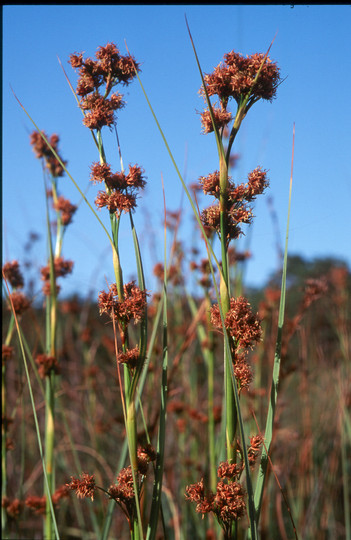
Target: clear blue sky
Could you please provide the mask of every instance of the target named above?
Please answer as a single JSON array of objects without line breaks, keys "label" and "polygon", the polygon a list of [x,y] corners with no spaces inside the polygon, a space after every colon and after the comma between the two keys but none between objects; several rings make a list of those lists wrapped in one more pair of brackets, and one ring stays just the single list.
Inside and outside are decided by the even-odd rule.
[{"label": "clear blue sky", "polygon": [[[245,120],[234,150],[242,155],[234,175],[235,182],[244,181],[248,173],[258,165],[269,170],[270,190],[256,202],[254,223],[240,244],[253,252],[246,275],[247,284],[260,285],[277,266],[276,237],[266,199],[271,195],[278,218],[282,242],[285,235],[290,171],[293,122],[296,126],[295,160],[290,241],[290,252],[309,258],[328,255],[342,258],[351,264],[350,243],[351,176],[350,171],[350,97],[351,77],[349,32],[351,24],[351,7],[344,5],[297,6],[163,5],[66,5],[8,5],[3,11],[3,260],[22,260],[29,230],[42,234],[33,254],[37,268],[46,264],[45,207],[41,167],[29,144],[29,133],[34,129],[13,96],[10,85],[39,127],[49,133],[59,133],[61,154],[68,162],[68,169],[84,191],[87,186],[90,166],[98,157],[89,132],[82,124],[81,115],[58,62],[59,56],[75,87],[76,76],[67,61],[70,54],[77,51],[93,57],[98,46],[113,41],[126,54],[124,40],[142,68],[141,78],[181,171],[185,170],[187,184],[219,168],[213,135],[202,135],[199,116],[203,103],[197,92],[201,83],[184,18],[186,13],[204,73],[210,72],[222,59],[224,53],[234,50],[245,55],[265,51],[278,30],[270,55],[278,64],[284,80],[273,103],[260,102],[253,107]],[[145,169],[149,181],[135,216],[148,276],[156,260],[163,260],[163,206],[161,179],[163,174],[168,210],[178,210],[182,189],[138,83],[134,81],[124,92],[127,105],[119,114],[118,124],[124,163],[137,163]],[[75,262],[74,273],[61,284],[66,293],[77,291],[82,295],[105,288],[105,278],[113,280],[110,249],[104,234],[87,208],[82,203],[65,235],[63,255]],[[126,278],[136,272],[128,223],[126,218],[121,233],[121,256]],[[181,229],[181,236],[190,247],[192,235],[190,205],[183,199],[184,222]],[[59,187],[62,195],[78,204],[80,197],[68,178],[64,176]],[[107,160],[118,170],[118,158],[113,137],[106,132]],[[98,188],[92,186],[88,193],[90,201],[94,200]],[[202,197],[201,205],[210,205],[210,197]],[[147,287],[152,288],[153,282],[147,279]],[[108,223],[103,211],[100,216]]]}]

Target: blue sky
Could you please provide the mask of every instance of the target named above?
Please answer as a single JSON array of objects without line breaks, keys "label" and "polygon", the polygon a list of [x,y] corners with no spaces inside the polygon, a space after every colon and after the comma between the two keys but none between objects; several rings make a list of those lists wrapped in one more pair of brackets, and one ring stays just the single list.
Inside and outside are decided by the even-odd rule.
[{"label": "blue sky", "polygon": [[[270,55],[279,65],[284,82],[279,88],[274,103],[260,102],[251,109],[239,133],[234,150],[242,156],[233,174],[234,182],[245,181],[248,173],[258,165],[269,171],[270,189],[256,201],[255,220],[238,247],[251,249],[253,256],[247,266],[246,283],[261,285],[277,267],[276,235],[267,202],[271,196],[278,220],[282,242],[285,235],[290,171],[293,122],[296,126],[294,177],[289,251],[307,258],[329,256],[339,257],[351,264],[350,243],[351,176],[350,171],[350,92],[351,80],[349,38],[351,7],[340,5],[255,6],[245,5],[113,5],[10,5],[3,8],[3,260],[22,260],[29,230],[42,235],[32,251],[36,268],[46,264],[45,205],[41,167],[29,144],[29,135],[33,127],[13,96],[10,86],[41,129],[60,135],[60,153],[68,162],[68,169],[83,190],[87,188],[91,163],[99,159],[90,134],[82,124],[81,115],[58,62],[60,58],[74,86],[77,78],[67,61],[71,53],[85,51],[85,56],[94,56],[97,47],[113,41],[125,55],[125,43],[142,67],[141,78],[180,169],[189,184],[219,168],[214,135],[202,135],[199,114],[204,105],[198,93],[201,82],[185,23],[186,14],[204,73],[211,72],[227,52],[234,50],[243,54],[265,52],[278,31]],[[147,288],[155,285],[149,276],[154,263],[163,259],[163,202],[160,175],[164,178],[167,208],[176,211],[182,203],[183,217],[180,235],[187,247],[191,247],[194,235],[190,208],[165,148],[138,82],[134,81],[128,88],[121,89],[128,104],[117,116],[124,163],[137,163],[145,169],[148,183],[135,215],[147,276]],[[105,280],[113,281],[110,249],[105,235],[88,209],[82,203],[65,235],[63,255],[75,263],[73,274],[61,284],[66,293],[78,292],[82,295],[105,288]],[[121,257],[126,279],[136,273],[128,219],[124,219],[121,232]],[[104,135],[108,162],[118,171],[118,159],[114,138],[107,129]],[[77,205],[81,198],[68,178],[64,176],[59,185],[60,193]],[[93,203],[98,188],[91,186],[87,197]],[[202,196],[200,206],[210,205],[211,198]],[[108,223],[104,212],[99,215]]]}]

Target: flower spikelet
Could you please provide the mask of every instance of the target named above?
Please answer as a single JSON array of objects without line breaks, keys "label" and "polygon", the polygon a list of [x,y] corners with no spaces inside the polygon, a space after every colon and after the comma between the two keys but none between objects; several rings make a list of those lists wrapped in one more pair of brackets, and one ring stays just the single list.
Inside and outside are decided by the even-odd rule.
[{"label": "flower spikelet", "polygon": [[141,321],[145,316],[147,292],[142,290],[136,285],[134,280],[124,285],[124,299],[119,299],[116,285],[112,284],[109,288],[109,292],[102,291],[100,292],[98,302],[100,314],[107,313],[112,319],[113,315],[119,321],[128,324],[133,318],[135,324]]},{"label": "flower spikelet", "polygon": [[246,353],[240,354],[235,354],[235,362],[233,366],[234,373],[237,380],[240,386],[240,390],[245,389],[243,388],[248,388],[251,383],[253,379],[253,375],[252,370],[246,359]]},{"label": "flower spikelet", "polygon": [[13,261],[4,264],[2,269],[5,277],[10,284],[12,288],[20,289],[24,287],[24,282],[22,274],[20,270],[18,261]]},{"label": "flower spikelet", "polygon": [[[69,62],[74,69],[78,69],[79,75],[76,92],[81,97],[80,106],[83,111],[87,111],[84,117],[83,122],[85,126],[92,130],[101,130],[103,126],[112,126],[115,122],[114,110],[115,111],[124,107],[123,96],[119,93],[111,93],[112,88],[118,84],[129,85],[140,69],[138,64],[133,57],[129,55],[125,56],[121,55],[117,47],[114,43],[107,43],[106,46],[100,46],[95,54],[96,60],[89,58],[83,59],[83,53],[75,53],[70,55]],[[104,86],[104,90],[100,92],[100,88]]]},{"label": "flower spikelet", "polygon": [[239,477],[243,470],[242,466],[236,463],[230,463],[227,461],[221,463],[217,470],[217,476],[220,478],[226,478],[232,480]]},{"label": "flower spikelet", "polygon": [[[261,67],[265,55],[256,53],[250,56],[245,57],[238,53],[232,51],[224,55],[224,62],[219,64],[212,73],[205,75],[204,79],[208,95],[217,95],[221,101],[223,107],[226,108],[229,99],[233,98],[239,103],[241,97],[250,94],[250,99],[254,101],[261,99],[271,101],[275,96],[280,79],[279,68],[268,56]],[[256,83],[255,78],[260,68],[261,70]],[[199,92],[204,95],[204,91],[202,87]]]},{"label": "flower spikelet", "polygon": [[137,346],[132,349],[128,349],[125,353],[120,353],[117,355],[117,359],[118,363],[123,363],[127,364],[130,368],[134,368],[138,365],[139,357],[140,359],[140,354],[139,347]]},{"label": "flower spikelet", "polygon": [[44,496],[41,497],[37,496],[28,496],[25,501],[25,505],[33,510],[36,514],[43,515],[45,514],[46,510],[46,497]]},{"label": "flower spikelet", "polygon": [[213,506],[214,494],[211,492],[205,494],[205,490],[203,480],[202,478],[200,481],[194,484],[190,485],[186,487],[186,494],[185,496],[187,500],[197,503],[196,508],[196,512],[204,514],[211,512],[213,510]]},{"label": "flower spikelet", "polygon": [[120,497],[127,500],[134,500],[134,492],[133,477],[131,468],[130,466],[125,468],[121,469],[117,477],[117,483],[120,490]]},{"label": "flower spikelet", "polygon": [[[230,112],[214,107],[212,108],[214,122],[218,130],[224,128],[232,119],[232,115]],[[201,121],[203,133],[206,134],[210,133],[214,131],[211,115],[209,110],[205,110],[201,115]]]},{"label": "flower spikelet", "polygon": [[90,178],[93,183],[99,183],[106,182],[110,177],[112,173],[111,172],[111,167],[109,164],[105,163],[102,164],[98,162],[94,162],[91,166],[91,173]]},{"label": "flower spikelet", "polygon": [[80,479],[75,477],[71,477],[71,483],[67,484],[68,488],[76,491],[77,498],[91,498],[92,502],[94,499],[94,494],[96,487],[94,475],[90,475],[84,472],[80,475]]},{"label": "flower spikelet", "polygon": [[107,207],[110,212],[119,215],[123,211],[126,213],[132,211],[136,206],[136,197],[132,194],[126,194],[115,191],[110,194],[102,191],[99,191],[95,201],[97,208]]},{"label": "flower spikelet", "polygon": [[[72,272],[74,263],[70,260],[66,260],[61,257],[56,257],[54,260],[54,269],[56,278],[60,277],[64,277]],[[50,281],[50,264],[40,269],[41,277],[42,281]]]},{"label": "flower spikelet", "polygon": [[143,169],[136,164],[137,165],[131,166],[133,165],[129,165],[129,172],[127,176],[126,177],[126,181],[127,185],[136,188],[140,189],[144,188],[144,187],[146,183],[145,179],[143,175]]},{"label": "flower spikelet", "polygon": [[62,224],[66,226],[71,223],[73,216],[77,209],[76,205],[71,204],[71,202],[63,197],[64,196],[59,196],[57,199],[56,203],[54,203],[54,209],[57,211],[61,212],[61,216]]},{"label": "flower spikelet", "polygon": [[54,134],[49,137],[44,131],[39,132],[35,131],[30,134],[30,143],[33,147],[36,157],[40,158],[44,158],[46,165],[53,177],[59,177],[63,176],[65,171],[60,162],[53,154],[51,149],[41,135],[44,135],[46,139],[49,143],[60,159],[62,163],[66,166],[68,161],[65,161],[60,157],[58,149],[59,138],[57,134]]},{"label": "flower spikelet", "polygon": [[92,130],[100,130],[104,126],[111,126],[114,122],[114,109],[109,100],[104,98],[100,96],[94,96],[94,100],[90,100],[89,104],[85,103],[86,104],[82,103],[82,108],[89,109],[90,112],[87,112],[84,117],[83,122],[85,126]]},{"label": "flower spikelet", "polygon": [[43,379],[47,376],[50,376],[51,372],[58,374],[60,373],[60,367],[56,358],[52,356],[49,356],[45,354],[41,354],[36,357],[35,361],[38,367],[39,376]]},{"label": "flower spikelet", "polygon": [[8,497],[4,496],[2,500],[2,507],[5,509],[8,516],[13,519],[17,519],[22,510],[23,510],[24,503],[17,498],[16,498],[11,501]]},{"label": "flower spikelet", "polygon": [[261,447],[263,443],[263,438],[261,435],[257,435],[250,438],[250,445],[247,450],[247,453],[250,466],[253,467],[255,464],[257,458],[261,449]]},{"label": "flower spikelet", "polygon": [[202,185],[203,191],[206,194],[210,194],[215,196],[218,198],[220,194],[220,185],[219,172],[217,169],[215,172],[210,174],[206,177],[200,176],[199,181],[200,185]]},{"label": "flower spikelet", "polygon": [[[257,315],[252,313],[249,302],[243,297],[239,297],[236,299],[231,297],[230,304],[230,308],[226,314],[224,323],[230,335],[235,338],[237,346],[241,348],[246,348],[251,347],[254,342],[260,341],[262,332],[260,322]],[[217,328],[221,329],[222,327],[219,309],[217,304],[211,308],[211,323]]]},{"label": "flower spikelet", "polygon": [[228,484],[220,481],[217,485],[217,491],[214,500],[215,512],[221,522],[226,525],[231,525],[232,522],[240,518],[244,515],[246,506],[244,499],[245,494],[242,485],[237,482],[232,482]]},{"label": "flower spikelet", "polygon": [[[12,303],[13,307],[14,310],[17,315],[21,315],[30,308],[31,302],[23,293],[16,291],[9,295],[9,297]],[[9,310],[13,309],[12,308],[10,303],[8,307]]]}]

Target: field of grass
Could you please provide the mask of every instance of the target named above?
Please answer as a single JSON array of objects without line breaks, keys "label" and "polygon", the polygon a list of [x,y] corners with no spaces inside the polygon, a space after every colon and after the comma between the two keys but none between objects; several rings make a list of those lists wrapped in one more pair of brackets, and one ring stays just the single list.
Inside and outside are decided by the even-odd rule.
[{"label": "field of grass", "polygon": [[[287,243],[280,271],[260,290],[246,289],[241,276],[250,254],[236,251],[236,241],[254,219],[251,203],[269,187],[268,173],[257,166],[240,185],[231,179],[236,136],[247,113],[260,99],[272,101],[280,83],[279,67],[265,53],[246,57],[228,52],[219,68],[202,78],[205,109],[200,116],[204,134],[211,133],[218,150],[218,168],[189,188],[176,168],[195,215],[195,233],[207,256],[187,252],[177,232],[182,215],[164,211],[165,256],[153,269],[159,285],[155,291],[148,290],[133,214],[143,202],[140,195],[147,179],[141,166],[131,165],[114,173],[105,154],[104,139],[115,122],[115,111],[123,108],[123,96],[113,88],[139,78],[138,62],[111,43],[99,48],[94,60],[75,53],[69,60],[79,77],[74,92],[83,114],[83,123],[91,132],[97,160],[91,164],[91,181],[100,186],[94,203],[87,200],[65,166],[57,135],[49,136],[35,128],[29,141],[42,163],[46,185],[48,254],[33,289],[42,288],[42,302],[32,303],[22,261],[6,261],[3,266],[2,461],[2,537],[10,539],[194,539],[351,539],[350,507],[351,439],[350,406],[350,271],[342,261],[327,259],[307,261],[298,256],[289,256]],[[61,194],[60,178],[67,174],[106,232],[106,244],[111,246],[114,274],[95,302],[80,296],[64,298],[64,277],[72,272],[73,262],[63,258],[64,239],[78,209]],[[124,282],[119,250],[119,230],[121,219],[130,223],[130,241],[134,248],[136,281]],[[210,206],[199,209],[196,192],[204,192]],[[106,227],[94,207],[108,213],[110,228]]]}]

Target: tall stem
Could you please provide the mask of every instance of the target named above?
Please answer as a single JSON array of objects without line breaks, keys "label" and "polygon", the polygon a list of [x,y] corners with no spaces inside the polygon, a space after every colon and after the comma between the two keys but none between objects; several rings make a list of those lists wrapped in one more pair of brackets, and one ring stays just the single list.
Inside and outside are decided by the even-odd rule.
[{"label": "tall stem", "polygon": [[[131,465],[133,473],[135,495],[137,511],[134,516],[133,522],[131,525],[131,536],[132,540],[139,540],[141,525],[138,514],[140,514],[138,504],[138,484],[137,480],[138,474],[137,449],[137,429],[135,403],[134,396],[131,391],[132,383],[132,374],[128,366],[124,364],[124,389],[126,409],[126,434],[127,434]],[[122,269],[119,256],[118,239],[120,220],[120,216],[117,217],[115,213],[110,213],[110,219],[113,242],[113,264],[116,281],[116,286],[119,299],[122,301],[124,297]],[[100,164],[106,164],[106,159],[101,132],[99,129],[97,132],[97,140],[100,159]],[[122,327],[122,348],[124,353],[128,348],[128,338],[127,329]],[[105,190],[109,192],[108,185]]]},{"label": "tall stem", "polygon": [[[227,225],[228,215],[227,200],[228,178],[228,168],[227,163],[223,156],[220,156],[220,221],[221,243],[222,267],[222,272],[220,286],[221,305],[224,318],[230,307],[230,289],[228,265],[227,240]],[[227,456],[228,461],[234,463],[236,460],[236,442],[237,420],[237,414],[234,393],[232,383],[230,365],[232,359],[226,347],[224,349],[224,382],[226,405],[226,434]]]},{"label": "tall stem", "polygon": [[46,407],[45,430],[45,462],[47,478],[48,480],[49,490],[48,492],[45,486],[46,502],[46,516],[44,530],[44,538],[47,540],[51,540],[54,533],[49,499],[54,491],[54,414],[54,372],[48,377],[46,379]]},{"label": "tall stem", "polygon": [[[45,419],[45,466],[48,483],[44,482],[44,492],[46,496],[46,509],[44,525],[44,539],[51,540],[54,535],[53,521],[51,510],[51,498],[55,488],[54,465],[55,418],[55,373],[51,372],[46,378],[46,385],[45,394],[46,398]],[[47,210],[47,222],[49,255],[50,277],[50,285],[51,289],[50,296],[47,297],[46,306],[47,325],[46,330],[46,354],[53,357],[57,355],[56,339],[57,323],[57,303],[56,280],[54,261],[55,257],[59,257],[61,253],[62,243],[62,223],[60,217],[57,218],[58,231],[55,253],[54,253],[50,226],[48,206],[48,201],[46,198]],[[57,197],[56,186],[56,180],[53,176],[52,181],[53,194]]]},{"label": "tall stem", "polygon": [[[214,405],[214,382],[215,366],[214,343],[214,338],[213,333],[210,329],[209,334],[209,345],[207,358],[208,358],[207,366],[208,370],[208,426],[209,448],[209,458],[210,480],[210,487],[212,491],[216,491],[217,477],[216,473],[217,469],[216,464],[215,437]],[[208,291],[206,294],[208,325],[210,328],[210,311],[211,303]]]}]

